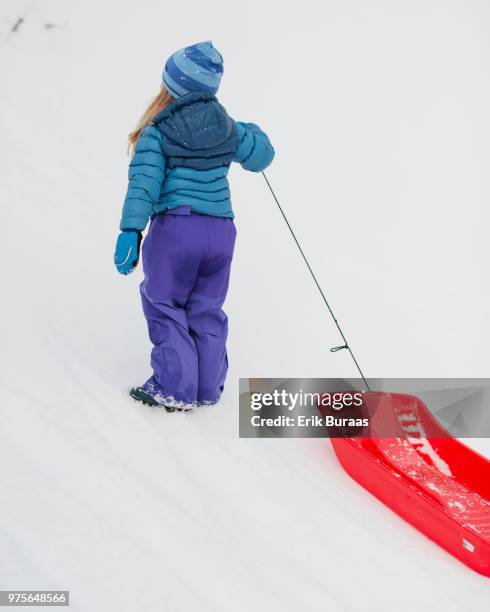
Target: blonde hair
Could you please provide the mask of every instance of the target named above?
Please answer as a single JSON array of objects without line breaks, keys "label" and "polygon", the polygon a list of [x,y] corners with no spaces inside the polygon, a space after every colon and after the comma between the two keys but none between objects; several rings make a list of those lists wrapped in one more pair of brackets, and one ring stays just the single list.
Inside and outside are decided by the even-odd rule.
[{"label": "blonde hair", "polygon": [[128,154],[133,155],[136,144],[141,134],[142,130],[152,122],[156,115],[176,99],[161,85],[160,91],[147,108],[139,120],[135,129],[128,136],[129,143],[128,146]]}]

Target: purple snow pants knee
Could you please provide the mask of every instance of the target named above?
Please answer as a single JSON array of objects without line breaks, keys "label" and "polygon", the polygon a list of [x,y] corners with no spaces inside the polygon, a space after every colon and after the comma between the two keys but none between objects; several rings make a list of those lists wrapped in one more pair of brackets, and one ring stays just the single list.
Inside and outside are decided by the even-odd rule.
[{"label": "purple snow pants knee", "polygon": [[231,219],[194,214],[186,207],[154,218],[142,247],[144,278],[140,288],[144,313],[147,320],[150,338],[154,346],[151,356],[154,380],[161,390],[161,394],[187,404],[216,402],[222,393],[228,366],[226,349],[227,329],[227,318],[222,308],[226,296],[237,229]]}]

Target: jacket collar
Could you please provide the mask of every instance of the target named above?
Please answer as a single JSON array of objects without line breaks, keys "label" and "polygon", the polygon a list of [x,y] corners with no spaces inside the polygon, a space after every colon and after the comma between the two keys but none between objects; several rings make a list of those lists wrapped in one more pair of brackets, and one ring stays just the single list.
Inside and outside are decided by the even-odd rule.
[{"label": "jacket collar", "polygon": [[170,104],[156,115],[153,120],[153,123],[158,123],[174,114],[186,106],[196,102],[203,101],[217,100],[214,95],[206,92],[193,92],[180,97]]}]

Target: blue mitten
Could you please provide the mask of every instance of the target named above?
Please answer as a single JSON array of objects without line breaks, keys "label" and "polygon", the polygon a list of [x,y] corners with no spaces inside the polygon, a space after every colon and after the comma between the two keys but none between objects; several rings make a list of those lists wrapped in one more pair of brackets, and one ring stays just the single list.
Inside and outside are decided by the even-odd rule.
[{"label": "blue mitten", "polygon": [[123,230],[118,237],[114,257],[114,262],[119,273],[125,275],[131,273],[138,263],[140,247],[142,236],[141,232],[134,230]]}]

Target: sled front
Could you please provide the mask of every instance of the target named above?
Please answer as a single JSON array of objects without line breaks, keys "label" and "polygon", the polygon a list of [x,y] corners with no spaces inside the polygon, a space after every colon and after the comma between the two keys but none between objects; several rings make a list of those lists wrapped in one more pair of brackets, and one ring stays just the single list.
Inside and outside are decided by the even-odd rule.
[{"label": "sled front", "polygon": [[[333,448],[340,463],[350,476],[399,515],[468,566],[490,578],[490,461],[450,436],[440,425],[420,399],[410,395],[385,393],[370,393],[365,395],[367,403],[374,402],[377,408],[371,418],[371,438],[332,438]],[[376,431],[382,431],[387,419],[395,418],[399,428],[399,437],[384,438],[376,436]]]}]

